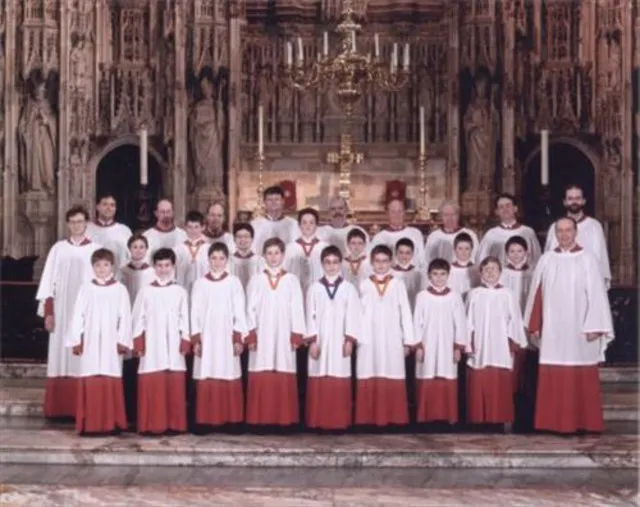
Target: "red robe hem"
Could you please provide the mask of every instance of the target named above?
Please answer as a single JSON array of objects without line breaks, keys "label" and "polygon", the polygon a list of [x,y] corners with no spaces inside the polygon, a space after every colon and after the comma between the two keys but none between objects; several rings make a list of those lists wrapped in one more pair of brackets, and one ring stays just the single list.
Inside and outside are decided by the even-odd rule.
[{"label": "red robe hem", "polygon": [[241,423],[244,418],[244,404],[241,379],[232,380],[214,379],[202,379],[196,381],[196,409],[195,420],[198,424],[215,426],[233,423]]},{"label": "red robe hem", "polygon": [[276,425],[287,426],[299,423],[298,395],[296,373],[290,373],[270,371],[250,372],[248,378],[246,423],[257,425]]},{"label": "red robe hem", "polygon": [[105,433],[120,429],[124,431],[127,427],[122,381],[120,377],[98,376],[78,377],[77,388],[76,429],[77,433]]},{"label": "red robe hem", "polygon": [[391,424],[402,425],[409,423],[406,384],[404,379],[369,378],[369,379],[357,379],[356,410],[355,424],[364,425],[386,426]]},{"label": "red robe hem", "polygon": [[458,383],[457,379],[434,378],[432,379],[417,379],[417,422],[429,422],[444,421],[454,425],[458,420]]},{"label": "red robe hem", "polygon": [[76,417],[77,387],[78,379],[74,377],[47,377],[45,385],[45,394],[43,412],[45,417],[49,418],[72,417]]},{"label": "red robe hem", "polygon": [[162,434],[168,431],[185,432],[187,428],[186,407],[186,372],[164,370],[156,372],[138,374],[137,401],[137,432],[142,433]]},{"label": "red robe hem", "polygon": [[514,418],[513,385],[513,372],[507,368],[489,367],[478,369],[467,367],[467,415],[469,423],[480,423],[501,424],[512,423]]},{"label": "red robe hem", "polygon": [[308,427],[332,430],[346,429],[352,424],[352,401],[351,378],[323,377],[309,377],[307,383],[306,406],[306,423]]}]

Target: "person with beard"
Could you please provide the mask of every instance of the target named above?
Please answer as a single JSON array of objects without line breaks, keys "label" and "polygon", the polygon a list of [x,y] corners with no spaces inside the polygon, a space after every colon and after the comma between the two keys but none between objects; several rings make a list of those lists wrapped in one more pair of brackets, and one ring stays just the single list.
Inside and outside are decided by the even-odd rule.
[{"label": "person with beard", "polygon": [[476,263],[480,263],[484,259],[490,256],[498,258],[501,266],[507,263],[505,246],[509,239],[514,236],[520,236],[524,238],[528,246],[528,263],[533,269],[541,255],[541,250],[539,241],[535,232],[531,227],[521,224],[517,220],[518,207],[514,196],[508,193],[502,193],[497,196],[495,200],[495,212],[500,221],[500,224],[488,230],[483,237],[477,250]]},{"label": "person with beard", "polygon": [[172,202],[167,199],[162,199],[158,201],[154,214],[156,218],[156,223],[154,226],[143,233],[149,243],[148,255],[151,258],[156,251],[161,248],[167,248],[171,249],[187,240],[187,235],[185,230],[176,226],[174,220],[174,214]]},{"label": "person with beard", "polygon": [[233,235],[224,229],[225,213],[224,206],[218,202],[213,202],[208,208],[206,216],[206,223],[203,233],[211,244],[218,242],[223,242],[231,253],[234,249],[234,240]]},{"label": "person with beard", "polygon": [[[583,190],[579,185],[570,185],[565,190],[565,195],[563,203],[567,212],[567,216],[575,220],[577,224],[577,242],[585,249],[595,256],[597,260],[605,282],[606,287],[609,288],[611,279],[611,273],[606,240],[602,226],[597,219],[587,216],[584,211],[586,201]],[[545,247],[545,252],[553,251],[558,245],[558,241],[556,233],[556,223],[552,224],[548,232]]]},{"label": "person with beard", "polygon": [[438,258],[447,260],[448,263],[454,261],[454,240],[459,233],[465,233],[470,236],[472,243],[472,258],[474,258],[479,245],[478,237],[474,231],[460,225],[460,207],[455,201],[447,200],[441,204],[439,211],[440,218],[442,222],[442,226],[430,233],[427,238],[425,246],[426,260],[426,266],[433,260]]},{"label": "person with beard", "polygon": [[87,226],[86,234],[88,238],[113,252],[115,256],[115,262],[114,267],[116,275],[118,275],[120,268],[129,261],[129,253],[127,244],[129,239],[132,235],[131,229],[126,225],[115,221],[117,209],[117,203],[115,197],[110,194],[104,194],[98,198],[96,206],[96,217],[94,222],[89,222]]},{"label": "person with beard", "polygon": [[331,218],[330,223],[319,227],[317,233],[319,238],[329,244],[339,248],[343,256],[347,255],[348,251],[347,244],[347,238],[350,232],[354,229],[359,229],[365,234],[365,243],[369,243],[369,238],[365,230],[356,225],[349,224],[347,221],[347,215],[348,211],[346,201],[340,197],[333,197],[329,204],[329,210]]},{"label": "person with beard", "polygon": [[278,238],[286,245],[290,243],[300,236],[300,231],[298,223],[296,219],[284,215],[284,192],[282,188],[278,186],[271,186],[264,191],[263,196],[266,213],[264,217],[258,217],[250,222],[255,232],[254,241],[254,252],[262,252],[265,241],[274,237]]}]

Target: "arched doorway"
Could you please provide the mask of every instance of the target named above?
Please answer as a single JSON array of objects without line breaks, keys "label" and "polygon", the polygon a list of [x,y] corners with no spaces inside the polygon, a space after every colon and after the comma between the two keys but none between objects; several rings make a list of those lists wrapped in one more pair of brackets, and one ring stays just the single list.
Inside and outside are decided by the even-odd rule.
[{"label": "arched doorway", "polygon": [[566,142],[558,141],[550,143],[549,152],[549,186],[550,198],[548,216],[544,201],[540,170],[541,158],[540,150],[534,153],[526,163],[523,181],[523,210],[525,222],[539,232],[546,232],[549,222],[565,214],[563,205],[564,191],[569,184],[578,184],[583,188],[586,200],[586,213],[593,215],[595,211],[595,169],[591,160],[580,148]]},{"label": "arched doorway", "polygon": [[[139,229],[141,225],[137,221],[140,204],[139,199],[140,186],[139,147],[132,144],[126,144],[116,147],[105,155],[98,164],[96,172],[96,196],[98,197],[107,193],[112,194],[116,199],[118,208],[116,220],[124,223],[134,230]],[[153,210],[158,199],[163,195],[162,169],[155,157],[149,154],[148,159],[149,178],[148,191],[150,198],[149,207]]]}]

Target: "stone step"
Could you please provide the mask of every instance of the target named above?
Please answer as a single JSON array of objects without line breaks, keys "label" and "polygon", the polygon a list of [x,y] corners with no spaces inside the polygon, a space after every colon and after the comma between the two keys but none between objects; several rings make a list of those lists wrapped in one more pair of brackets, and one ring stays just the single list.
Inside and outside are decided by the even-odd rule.
[{"label": "stone step", "polygon": [[0,465],[84,465],[225,467],[386,468],[510,468],[633,469],[638,467],[638,435],[624,434],[606,434],[598,436],[560,437],[550,435],[482,434],[387,434],[311,435],[307,434],[266,436],[217,434],[206,436],[184,435],[150,438],[128,433],[116,436],[86,438],[77,436],[71,429],[45,429],[37,430],[4,428],[0,433]]}]

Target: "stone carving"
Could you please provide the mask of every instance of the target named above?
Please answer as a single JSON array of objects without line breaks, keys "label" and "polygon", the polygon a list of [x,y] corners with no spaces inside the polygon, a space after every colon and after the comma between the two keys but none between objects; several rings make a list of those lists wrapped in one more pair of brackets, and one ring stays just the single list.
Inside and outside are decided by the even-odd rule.
[{"label": "stone carving", "polygon": [[189,116],[189,138],[192,160],[191,166],[192,170],[192,177],[190,187],[192,191],[198,188],[222,188],[224,169],[222,142],[222,133],[224,129],[224,111],[216,93],[214,74],[210,68],[204,68],[198,78],[197,99],[191,109]]},{"label": "stone carving", "polygon": [[491,189],[496,163],[495,155],[497,142],[500,137],[500,128],[499,117],[495,104],[495,97],[496,87],[491,88],[491,79],[489,73],[484,69],[480,69],[476,74],[474,81],[474,87],[471,100],[464,115],[463,122],[466,143],[467,165],[467,183],[466,190],[471,191],[487,190]]},{"label": "stone carving", "polygon": [[[47,81],[39,68],[32,72],[28,82],[29,94],[22,111],[18,125],[20,192],[33,191],[45,191],[53,194],[54,188],[56,159],[57,151],[57,119],[48,97]],[[49,84],[54,80],[49,79]]]}]

